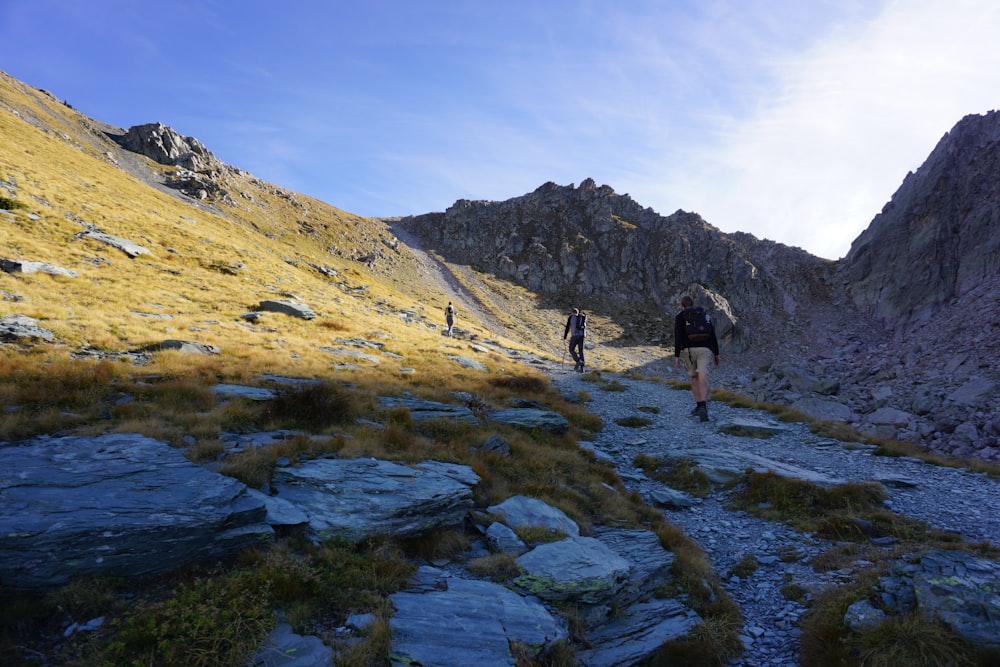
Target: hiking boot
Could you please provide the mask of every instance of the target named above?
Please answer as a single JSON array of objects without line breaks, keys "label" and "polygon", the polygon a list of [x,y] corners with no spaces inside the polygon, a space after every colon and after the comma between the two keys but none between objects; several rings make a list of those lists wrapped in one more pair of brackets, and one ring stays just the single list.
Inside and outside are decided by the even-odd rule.
[{"label": "hiking boot", "polygon": [[701,408],[702,407],[697,404],[696,404],[690,413],[693,417],[698,415]]},{"label": "hiking boot", "polygon": [[699,405],[692,414],[696,416],[703,422],[708,421],[709,419],[707,411],[707,406],[703,405]]}]

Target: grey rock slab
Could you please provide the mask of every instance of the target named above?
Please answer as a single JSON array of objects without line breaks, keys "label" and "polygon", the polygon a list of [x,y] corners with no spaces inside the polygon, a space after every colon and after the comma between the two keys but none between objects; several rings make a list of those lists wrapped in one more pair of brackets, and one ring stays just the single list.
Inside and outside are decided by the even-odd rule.
[{"label": "grey rock slab", "polygon": [[683,451],[683,455],[695,461],[698,466],[709,478],[713,483],[722,484],[737,478],[749,469],[759,472],[770,472],[785,478],[804,480],[825,487],[830,487],[843,484],[844,480],[826,475],[822,473],[736,449],[719,449],[697,448]]},{"label": "grey rock slab", "polygon": [[628,580],[631,564],[598,539],[589,537],[573,537],[540,545],[515,560],[524,573],[514,579],[514,583],[519,589],[548,601],[570,601],[586,604],[599,604],[611,600]]},{"label": "grey rock slab", "polygon": [[333,663],[333,650],[317,637],[296,634],[288,623],[279,623],[277,627],[270,633],[265,643],[257,650],[249,663],[249,667],[327,667]]},{"label": "grey rock slab", "polygon": [[187,354],[200,354],[209,355],[220,354],[221,350],[214,345],[193,341],[173,339],[167,339],[140,349],[140,351],[157,351],[172,350],[181,352]]},{"label": "grey rock slab", "polygon": [[580,536],[579,526],[562,511],[538,499],[522,496],[513,496],[497,504],[488,507],[487,512],[500,517],[505,524],[514,529],[521,528],[541,528],[560,533],[571,537]]},{"label": "grey rock slab", "polygon": [[787,432],[787,428],[779,424],[762,420],[739,417],[726,420],[719,425],[719,430],[724,431],[735,431],[748,434],[754,436],[762,436],[766,437],[776,435]]},{"label": "grey rock slab", "polygon": [[569,637],[565,624],[551,615],[542,604],[494,583],[446,576],[436,576],[437,584],[432,588],[424,586],[414,592],[404,591],[389,596],[396,610],[390,621],[393,638],[389,656],[393,665],[420,665],[424,667],[454,667],[459,665],[481,667],[510,667],[517,664],[509,646],[514,641],[531,648],[536,655],[552,644]]},{"label": "grey rock slab", "polygon": [[110,246],[122,251],[131,258],[146,254],[150,254],[150,251],[142,246],[129,240],[120,238],[94,229],[89,229],[76,235],[78,237],[91,239]]},{"label": "grey rock slab", "polygon": [[647,602],[639,603],[626,608],[613,620],[585,633],[585,639],[593,648],[577,651],[577,662],[583,667],[629,667],[646,664],[648,660],[663,644],[685,637],[702,619],[693,611],[674,599],[654,599]]},{"label": "grey rock slab", "polygon": [[377,397],[377,407],[381,409],[404,408],[409,411],[411,417],[414,421],[421,422],[436,419],[444,419],[477,425],[478,421],[472,411],[468,407],[418,399],[391,397]]},{"label": "grey rock slab", "polygon": [[921,559],[919,569],[913,577],[915,595],[920,613],[931,618],[938,618],[969,642],[993,649],[1000,649],[1000,563],[979,558],[964,552],[936,550],[927,553]]},{"label": "grey rock slab", "polygon": [[278,498],[295,504],[308,514],[309,535],[316,539],[342,538],[355,542],[381,534],[403,537],[415,536],[440,526],[459,525],[473,506],[472,488],[480,479],[468,466],[429,461],[410,466],[374,459],[321,459],[306,462],[300,466],[276,469],[271,486]]},{"label": "grey rock slab", "polygon": [[812,397],[804,397],[792,403],[791,407],[804,413],[812,418],[822,420],[847,422],[852,419],[853,413],[849,406],[833,400],[823,399]]},{"label": "grey rock slab", "polygon": [[21,260],[13,260],[0,258],[0,270],[9,273],[19,273],[26,274],[43,273],[51,275],[61,275],[69,277],[76,277],[80,274],[73,270],[42,262]]},{"label": "grey rock slab", "polygon": [[261,401],[275,399],[276,393],[270,389],[264,388],[246,386],[220,383],[212,386],[211,392],[216,395],[228,398],[245,398],[251,400]]},{"label": "grey rock slab", "polygon": [[631,563],[627,581],[617,592],[616,601],[619,605],[631,604],[672,580],[672,570],[676,557],[673,553],[664,549],[657,535],[650,531],[638,529],[599,529],[595,536],[602,543],[623,559]]},{"label": "grey rock slab", "polygon": [[308,320],[314,319],[316,315],[314,311],[306,305],[287,300],[264,300],[258,303],[258,311],[274,312]]},{"label": "grey rock slab", "polygon": [[180,451],[163,442],[135,434],[113,434],[94,437],[43,438],[0,448],[4,463],[0,480],[0,584],[14,588],[42,588],[64,584],[74,576],[111,574],[128,577],[167,572],[185,564],[211,562],[273,538],[273,530],[265,523],[266,509],[263,502],[247,493],[247,487],[237,480],[214,473],[185,459]]},{"label": "grey rock slab", "polygon": [[947,396],[949,400],[958,403],[966,405],[974,405],[982,402],[984,398],[992,394],[996,390],[997,386],[994,382],[984,378],[976,378],[967,382]]},{"label": "grey rock slab", "polygon": [[347,357],[358,360],[366,361],[375,364],[380,364],[381,360],[377,356],[358,350],[340,348],[320,347],[321,351],[337,356]]},{"label": "grey rock slab", "polygon": [[0,319],[0,341],[16,341],[22,339],[39,339],[49,342],[54,342],[54,332],[38,327],[38,320],[24,315],[13,315]]},{"label": "grey rock slab", "polygon": [[667,487],[659,487],[654,489],[650,493],[650,498],[655,505],[676,509],[683,509],[691,507],[696,504],[696,499],[687,493]]},{"label": "grey rock slab", "polygon": [[493,522],[487,529],[484,536],[487,543],[491,551],[510,554],[519,555],[525,553],[528,549],[527,545],[521,540],[511,528],[499,522]]},{"label": "grey rock slab", "polygon": [[487,414],[487,421],[504,424],[530,430],[539,429],[558,435],[566,433],[569,428],[569,422],[564,416],[556,412],[532,408],[513,408],[509,409],[497,410]]},{"label": "grey rock slab", "polygon": [[895,408],[887,407],[881,407],[866,417],[871,424],[878,424],[899,426],[906,425],[913,417],[909,413]]},{"label": "grey rock slab", "polygon": [[487,366],[481,362],[467,357],[456,355],[454,355],[447,357],[464,368],[481,371],[485,372],[489,370]]}]

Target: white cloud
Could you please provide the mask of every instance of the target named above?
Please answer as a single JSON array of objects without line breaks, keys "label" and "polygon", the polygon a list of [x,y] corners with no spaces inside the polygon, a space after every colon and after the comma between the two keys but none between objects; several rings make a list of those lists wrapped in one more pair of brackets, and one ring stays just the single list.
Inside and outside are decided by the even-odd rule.
[{"label": "white cloud", "polygon": [[993,0],[909,1],[892,2],[872,22],[838,29],[804,53],[775,64],[779,85],[751,117],[732,120],[720,130],[718,147],[679,176],[671,189],[685,194],[693,210],[724,231],[743,231],[804,248],[821,256],[833,258],[845,255],[850,244],[887,202],[908,171],[917,169],[943,134],[967,113],[983,113],[996,106],[996,91],[1000,89],[1000,8]]}]

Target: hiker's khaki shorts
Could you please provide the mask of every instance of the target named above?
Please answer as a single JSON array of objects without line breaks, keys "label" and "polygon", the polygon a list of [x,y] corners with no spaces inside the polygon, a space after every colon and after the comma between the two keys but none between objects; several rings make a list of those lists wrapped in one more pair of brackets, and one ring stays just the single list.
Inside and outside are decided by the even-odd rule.
[{"label": "hiker's khaki shorts", "polygon": [[709,370],[714,360],[714,355],[711,349],[703,347],[697,347],[683,349],[679,355],[690,376],[694,377],[702,373],[706,378],[709,374]]}]

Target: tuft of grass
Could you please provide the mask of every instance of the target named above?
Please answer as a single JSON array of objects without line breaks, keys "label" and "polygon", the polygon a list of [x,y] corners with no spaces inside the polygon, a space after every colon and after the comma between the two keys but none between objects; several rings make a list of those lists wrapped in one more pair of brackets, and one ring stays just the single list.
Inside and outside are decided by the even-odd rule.
[{"label": "tuft of grass", "polygon": [[352,422],[359,412],[352,395],[338,384],[324,382],[281,391],[269,404],[269,416],[276,426],[319,430]]},{"label": "tuft of grass", "polygon": [[694,667],[717,667],[737,658],[743,653],[744,648],[738,636],[742,623],[738,615],[715,615],[701,621],[686,637],[663,644],[652,656],[648,665],[682,665]]},{"label": "tuft of grass", "polygon": [[629,416],[627,417],[619,418],[615,419],[615,423],[623,427],[638,428],[649,426],[653,421],[645,417],[635,416]]},{"label": "tuft of grass", "polygon": [[858,663],[867,667],[894,667],[900,665],[915,667],[935,667],[941,665],[956,667],[972,667],[977,664],[974,653],[968,643],[941,622],[927,620],[915,613],[891,617],[877,626],[860,631],[849,636],[846,643],[849,654],[856,659]]},{"label": "tuft of grass", "polygon": [[808,590],[798,584],[787,584],[781,587],[781,594],[786,600],[798,602],[804,601],[808,595]]},{"label": "tuft of grass", "polygon": [[497,377],[490,378],[489,382],[492,386],[513,391],[522,394],[528,393],[533,394],[541,394],[547,391],[550,385],[549,381],[545,378],[537,376],[521,375],[505,375]]},{"label": "tuft of grass", "polygon": [[637,406],[636,409],[642,412],[653,414],[660,414],[661,410],[659,406]]},{"label": "tuft of grass", "polygon": [[712,483],[706,474],[700,469],[695,461],[687,458],[676,458],[670,457],[660,458],[642,454],[633,459],[634,464],[645,472],[648,476],[669,486],[674,489],[688,493],[695,497],[704,498],[710,494],[712,489]]},{"label": "tuft of grass", "polygon": [[852,517],[878,509],[887,496],[884,488],[876,483],[847,483],[830,489],[802,480],[785,478],[770,472],[765,473],[749,472],[743,477],[743,483],[732,496],[734,506],[766,519],[786,521],[801,530],[812,532],[818,530],[821,518],[833,515]]},{"label": "tuft of grass", "polygon": [[112,620],[113,640],[108,641],[98,652],[100,662],[111,664],[135,664],[137,657],[152,663],[201,666],[229,665],[235,667],[244,664],[262,642],[276,621],[267,587],[242,570],[229,573],[202,577],[180,585],[165,599],[144,599],[129,614]]},{"label": "tuft of grass", "polygon": [[0,195],[0,209],[5,210],[9,210],[26,209],[28,205],[15,199]]},{"label": "tuft of grass", "polygon": [[439,527],[405,542],[403,548],[406,553],[427,561],[433,561],[440,558],[453,559],[469,549],[472,541],[470,535],[460,529],[445,527]]},{"label": "tuft of grass", "polygon": [[523,574],[516,562],[516,556],[509,554],[490,554],[473,560],[468,564],[469,571],[478,577],[487,578],[496,583],[505,583]]},{"label": "tuft of grass", "polygon": [[752,554],[745,554],[738,562],[734,564],[730,570],[730,576],[734,575],[743,578],[747,578],[759,569],[760,564],[756,557]]}]

